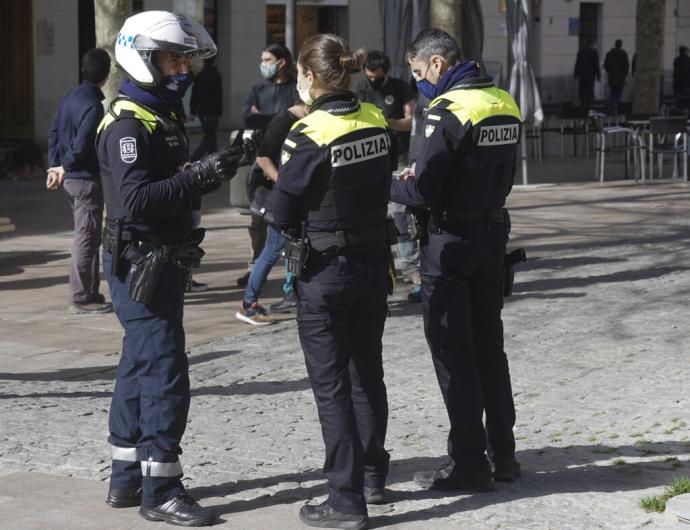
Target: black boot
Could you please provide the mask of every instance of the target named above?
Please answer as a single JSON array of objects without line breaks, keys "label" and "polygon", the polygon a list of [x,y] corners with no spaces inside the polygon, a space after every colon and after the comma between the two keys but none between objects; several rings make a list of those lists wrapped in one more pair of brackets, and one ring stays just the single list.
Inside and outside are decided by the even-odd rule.
[{"label": "black boot", "polygon": [[473,492],[487,492],[495,489],[492,479],[491,471],[488,465],[472,471],[463,471],[457,470],[454,464],[448,463],[436,470],[427,472],[419,472],[414,475],[414,481],[421,487],[425,489],[438,490],[459,490]]},{"label": "black boot", "polygon": [[369,487],[365,486],[363,489],[363,493],[365,500],[366,504],[377,505],[386,503],[385,494],[385,487]]},{"label": "black boot", "polygon": [[275,313],[288,313],[296,309],[297,303],[294,292],[289,293],[283,299],[276,303],[270,306],[270,312]]},{"label": "black boot", "polygon": [[142,489],[140,487],[136,488],[130,488],[122,489],[110,488],[105,502],[113,508],[121,508],[139,506],[141,502]]},{"label": "black boot", "polygon": [[494,481],[499,482],[512,482],[521,476],[521,467],[518,461],[513,459],[501,462],[495,462],[493,476]]},{"label": "black boot", "polygon": [[367,514],[349,514],[336,511],[327,501],[317,506],[307,505],[302,506],[299,513],[301,521],[308,526],[327,528],[335,528],[349,530],[364,530],[370,527]]},{"label": "black boot", "polygon": [[203,508],[190,496],[186,492],[180,494],[164,503],[154,507],[141,506],[140,513],[144,518],[150,521],[164,521],[171,524],[183,526],[210,526],[217,522],[218,517],[215,513]]}]

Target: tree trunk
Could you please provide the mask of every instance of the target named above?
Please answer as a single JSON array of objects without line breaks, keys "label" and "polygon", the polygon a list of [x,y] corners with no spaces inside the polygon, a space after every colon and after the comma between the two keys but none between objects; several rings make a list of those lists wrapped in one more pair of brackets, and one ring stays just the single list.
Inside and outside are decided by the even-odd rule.
[{"label": "tree trunk", "polygon": [[636,62],[633,90],[633,113],[657,113],[659,109],[662,54],[664,39],[665,0],[637,0],[636,33]]},{"label": "tree trunk", "polygon": [[127,18],[132,14],[132,0],[94,0],[95,10],[96,45],[107,50],[111,57],[112,64],[111,71],[109,78],[105,85],[102,89],[105,96],[105,104],[109,105],[110,101],[117,95],[118,89],[123,79],[123,74],[120,69],[115,67],[114,45],[119,31]]},{"label": "tree trunk", "polygon": [[430,7],[430,19],[431,27],[443,30],[450,34],[456,41],[459,45],[461,42],[460,34],[461,20],[461,0],[431,0]]}]

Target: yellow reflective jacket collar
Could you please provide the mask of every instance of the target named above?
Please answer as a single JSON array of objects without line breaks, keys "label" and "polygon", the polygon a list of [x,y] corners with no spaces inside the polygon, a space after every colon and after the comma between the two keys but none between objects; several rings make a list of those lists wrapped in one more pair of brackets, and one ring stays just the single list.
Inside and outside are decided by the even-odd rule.
[{"label": "yellow reflective jacket collar", "polygon": [[438,106],[450,112],[464,125],[470,124],[475,125],[487,118],[495,116],[511,116],[521,121],[521,112],[510,94],[505,91],[494,86],[489,82],[488,86],[478,87],[478,80],[474,83],[467,83],[461,82],[448,91],[434,99],[429,105],[429,113],[431,114],[434,108]]},{"label": "yellow reflective jacket collar", "polygon": [[150,110],[141,104],[129,98],[119,96],[113,100],[107,112],[98,127],[97,133],[99,133],[114,121],[120,119],[122,111],[128,111],[132,113],[134,118],[138,119],[150,134],[155,130],[159,122],[159,118]]},{"label": "yellow reflective jacket collar", "polygon": [[356,130],[368,128],[387,128],[387,123],[380,109],[371,103],[360,103],[358,110],[345,114],[333,114],[326,110],[318,110],[314,111],[294,124],[292,129],[308,137],[319,146],[325,146],[330,144],[338,138]]}]

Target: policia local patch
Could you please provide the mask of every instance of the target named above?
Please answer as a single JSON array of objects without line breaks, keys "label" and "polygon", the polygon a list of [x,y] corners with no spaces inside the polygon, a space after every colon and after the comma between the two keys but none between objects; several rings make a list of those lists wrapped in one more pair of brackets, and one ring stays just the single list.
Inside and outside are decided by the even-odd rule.
[{"label": "policia local patch", "polygon": [[131,137],[124,137],[119,140],[120,150],[120,156],[123,162],[128,163],[133,163],[137,158],[137,150],[136,139]]}]

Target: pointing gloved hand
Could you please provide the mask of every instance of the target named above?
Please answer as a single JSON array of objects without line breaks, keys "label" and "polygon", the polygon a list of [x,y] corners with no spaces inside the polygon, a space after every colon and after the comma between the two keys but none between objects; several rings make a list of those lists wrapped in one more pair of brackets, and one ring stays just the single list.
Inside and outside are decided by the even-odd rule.
[{"label": "pointing gloved hand", "polygon": [[207,155],[189,166],[189,170],[193,173],[195,179],[200,186],[202,194],[209,193],[219,188],[222,183],[229,180],[235,175],[243,154],[241,147],[225,147]]}]

